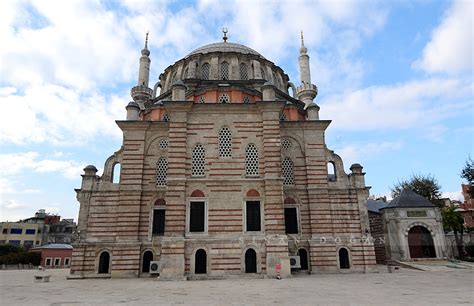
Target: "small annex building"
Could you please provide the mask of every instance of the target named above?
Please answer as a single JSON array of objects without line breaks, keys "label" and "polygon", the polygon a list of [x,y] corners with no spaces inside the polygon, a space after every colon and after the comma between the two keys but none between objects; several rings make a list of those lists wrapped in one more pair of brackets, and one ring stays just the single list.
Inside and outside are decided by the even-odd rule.
[{"label": "small annex building", "polygon": [[47,268],[69,268],[71,264],[71,260],[73,251],[73,247],[69,244],[49,244],[44,246],[36,247],[29,250],[32,252],[37,252],[41,253],[41,259],[40,266]]},{"label": "small annex building", "polygon": [[387,260],[401,260],[405,261],[414,260],[422,258],[446,258],[446,246],[441,214],[440,210],[428,200],[422,196],[409,189],[404,189],[399,196],[395,198],[386,206],[381,208],[385,239]]},{"label": "small annex building", "polygon": [[251,274],[259,277],[287,276],[293,273],[362,272],[373,271],[375,267],[374,247],[371,243],[367,207],[368,192],[361,164],[354,164],[345,172],[342,159],[326,146],[325,133],[331,121],[319,119],[319,107],[315,102],[317,87],[311,81],[308,51],[302,37],[299,55],[300,80],[293,84],[282,68],[247,46],[229,42],[224,32],[223,41],[199,47],[166,68],[149,88],[150,52],[146,46],[141,52],[138,84],[131,89],[132,102],[128,103],[126,120],[115,121],[123,132],[123,145],[106,160],[103,173],[99,175],[96,166],[90,165],[84,169],[81,187],[76,190],[80,208],[78,222],[78,239],[74,245],[70,278],[150,276],[150,272],[158,272],[160,279],[211,278]]}]

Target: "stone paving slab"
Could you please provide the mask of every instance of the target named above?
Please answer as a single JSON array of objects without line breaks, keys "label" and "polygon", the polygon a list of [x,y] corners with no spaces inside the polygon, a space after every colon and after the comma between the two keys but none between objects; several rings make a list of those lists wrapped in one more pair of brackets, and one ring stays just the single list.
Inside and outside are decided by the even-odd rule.
[{"label": "stone paving slab", "polygon": [[0,271],[0,305],[7,305],[293,305],[448,305],[463,304],[470,305],[474,299],[474,281],[472,269],[453,269],[448,272],[419,271],[400,268],[394,273],[387,273],[386,266],[380,266],[380,273],[362,274],[333,274],[300,276],[285,280],[265,279],[252,279],[244,278],[221,280],[191,281],[158,281],[154,279],[111,279],[65,280],[69,270],[48,270],[52,280],[48,283],[34,283],[35,270]]}]

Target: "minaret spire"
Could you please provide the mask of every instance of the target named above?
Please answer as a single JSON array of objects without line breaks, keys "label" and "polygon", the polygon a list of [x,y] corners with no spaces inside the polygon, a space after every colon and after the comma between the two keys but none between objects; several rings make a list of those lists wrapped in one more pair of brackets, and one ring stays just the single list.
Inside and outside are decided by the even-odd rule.
[{"label": "minaret spire", "polygon": [[317,120],[319,117],[318,112],[319,108],[313,101],[317,94],[317,87],[311,83],[311,79],[309,57],[307,50],[304,44],[304,40],[303,31],[301,31],[301,46],[299,52],[300,54],[298,59],[299,61],[299,65],[301,85],[297,87],[297,96],[301,101],[305,103],[305,106],[308,112],[308,119],[313,120]]},{"label": "minaret spire", "polygon": [[131,91],[131,95],[134,101],[141,104],[148,99],[150,99],[152,94],[153,90],[148,87],[149,83],[149,79],[150,63],[151,61],[149,57],[150,53],[148,49],[148,40],[149,32],[147,32],[145,38],[145,42],[144,47],[141,51],[141,56],[139,62],[139,71],[138,82],[137,86],[133,87]]}]

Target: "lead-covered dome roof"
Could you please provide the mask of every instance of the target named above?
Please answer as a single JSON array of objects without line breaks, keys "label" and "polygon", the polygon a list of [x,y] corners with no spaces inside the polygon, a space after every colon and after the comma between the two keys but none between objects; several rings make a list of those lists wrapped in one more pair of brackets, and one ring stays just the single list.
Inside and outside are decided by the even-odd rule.
[{"label": "lead-covered dome roof", "polygon": [[202,46],[194,50],[188,54],[185,58],[195,54],[204,54],[214,52],[233,52],[245,54],[251,54],[264,57],[256,51],[246,46],[240,44],[224,42],[220,42],[218,43],[214,43]]}]

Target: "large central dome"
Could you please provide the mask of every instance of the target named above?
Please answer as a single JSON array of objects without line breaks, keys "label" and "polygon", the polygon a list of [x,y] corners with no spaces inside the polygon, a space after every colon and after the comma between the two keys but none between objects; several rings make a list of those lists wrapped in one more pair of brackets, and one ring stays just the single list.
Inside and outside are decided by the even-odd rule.
[{"label": "large central dome", "polygon": [[186,58],[192,55],[197,54],[204,54],[214,52],[233,52],[245,54],[251,54],[263,57],[263,56],[256,51],[246,46],[239,44],[223,42],[219,42],[221,43],[214,43],[206,45],[205,45],[194,50],[185,57]]}]

